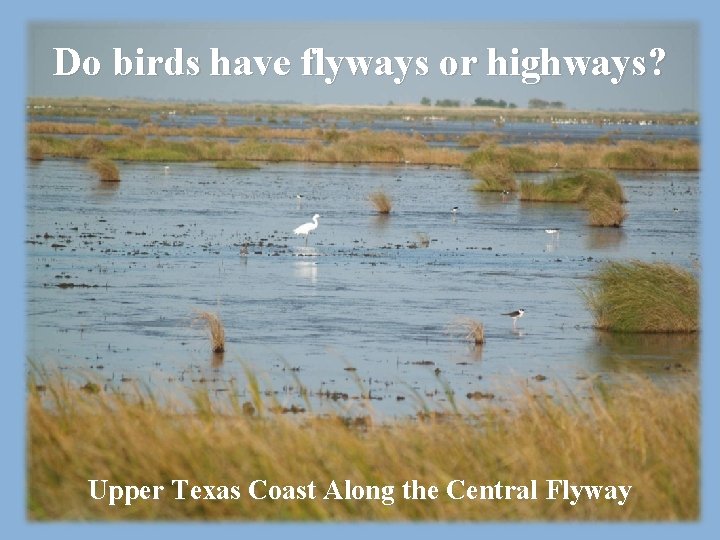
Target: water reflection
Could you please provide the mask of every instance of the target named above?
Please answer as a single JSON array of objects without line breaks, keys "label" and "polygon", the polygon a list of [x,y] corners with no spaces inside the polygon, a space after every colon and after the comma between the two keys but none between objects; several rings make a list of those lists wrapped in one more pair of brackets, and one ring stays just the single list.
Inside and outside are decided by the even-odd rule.
[{"label": "water reflection", "polygon": [[626,238],[623,228],[591,227],[586,238],[586,245],[588,249],[596,249],[619,248],[624,242]]},{"label": "water reflection", "polygon": [[549,240],[545,246],[545,252],[552,252],[556,251],[559,247],[560,243],[560,234],[558,229],[546,229],[545,232],[549,236]]},{"label": "water reflection", "polygon": [[604,370],[617,371],[630,369],[644,371],[650,369],[660,370],[677,369],[685,370],[696,367],[699,356],[699,337],[698,333],[686,334],[642,334],[614,333],[596,330],[593,344],[587,348],[591,360]]},{"label": "water reflection", "polygon": [[317,281],[317,263],[313,261],[299,261],[295,262],[293,266],[295,275],[301,278],[309,280],[314,285]]},{"label": "water reflection", "polygon": [[212,353],[211,358],[211,365],[213,369],[217,369],[221,367],[223,365],[224,361],[224,352],[221,352],[217,353]]},{"label": "water reflection", "polygon": [[121,182],[101,182],[96,183],[93,187],[91,191],[92,195],[97,197],[99,199],[115,195],[119,190]]},{"label": "water reflection", "polygon": [[377,214],[373,219],[371,223],[374,229],[378,232],[382,232],[386,230],[388,225],[390,221],[390,217],[389,214]]}]

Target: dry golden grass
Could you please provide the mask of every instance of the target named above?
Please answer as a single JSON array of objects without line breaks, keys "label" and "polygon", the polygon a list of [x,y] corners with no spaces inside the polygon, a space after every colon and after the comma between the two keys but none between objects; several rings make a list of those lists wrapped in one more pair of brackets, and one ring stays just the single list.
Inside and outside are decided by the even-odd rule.
[{"label": "dry golden grass", "polygon": [[92,169],[97,173],[100,180],[102,181],[115,182],[120,181],[120,176],[118,166],[112,161],[105,158],[98,158],[90,161],[88,165]]},{"label": "dry golden grass", "polygon": [[[427,139],[419,135],[388,131],[342,130],[312,126],[305,129],[259,126],[229,126],[223,125],[183,127],[171,127],[143,124],[136,128],[110,123],[30,122],[27,127],[29,140],[43,141],[47,155],[78,158],[102,157],[132,161],[209,161],[232,160],[269,161],[300,161],[338,163],[383,163],[425,165],[464,166],[474,173],[488,166],[500,167],[512,173],[580,169],[689,170],[698,170],[700,162],[699,146],[689,141],[631,142],[580,144],[565,144],[558,142],[516,145],[498,145],[496,135],[470,134],[464,141],[478,148],[470,154],[456,149],[430,146]],[[69,139],[65,134],[87,134],[85,139]],[[284,140],[306,141],[305,144],[287,144]],[[101,141],[93,135],[115,136]],[[180,140],[170,140],[163,137],[186,137]],[[228,142],[227,138],[237,138],[238,142]]]},{"label": "dry golden grass", "polygon": [[196,310],[195,321],[202,321],[207,325],[212,351],[214,353],[221,353],[225,351],[225,331],[221,320],[218,314],[208,311]]},{"label": "dry golden grass", "polygon": [[614,332],[677,333],[695,332],[699,330],[699,283],[697,278],[687,270],[665,263],[650,263],[638,261],[606,263],[597,273],[593,286],[584,292],[586,300],[595,317],[595,324],[597,328]]},{"label": "dry golden grass", "polygon": [[379,214],[389,214],[392,209],[392,201],[390,197],[383,190],[379,190],[374,192],[369,195],[369,199]]},{"label": "dry golden grass", "polygon": [[485,343],[485,335],[483,323],[475,319],[468,317],[460,317],[455,319],[451,325],[451,329],[457,329],[464,335],[464,339],[475,345],[481,345]]},{"label": "dry golden grass", "polygon": [[42,161],[44,158],[44,151],[43,146],[41,142],[37,140],[33,140],[28,142],[27,157],[32,161]]},{"label": "dry golden grass", "polygon": [[628,214],[623,204],[615,200],[603,193],[594,193],[587,198],[585,205],[588,210],[588,224],[592,226],[605,227],[620,227]]},{"label": "dry golden grass", "polygon": [[[213,403],[208,392],[196,392],[192,406],[167,403],[115,393],[84,391],[67,380],[51,378],[31,381],[27,405],[27,512],[31,521],[79,520],[404,521],[580,521],[697,520],[699,515],[699,408],[696,382],[689,377],[667,388],[642,379],[614,388],[589,385],[586,398],[551,399],[536,391],[495,406],[495,399],[467,400],[474,414],[425,416],[425,420],[399,420],[390,424],[354,423],[338,417],[259,415],[259,407],[232,399],[224,406]],[[624,507],[608,500],[582,501],[572,507],[567,500],[545,498],[547,479],[566,479],[575,484],[633,486]],[[538,500],[451,500],[444,489],[455,478],[469,485],[526,484],[538,480]],[[108,501],[90,498],[88,479],[106,479],[117,485],[157,485],[166,488],[160,499],[108,506]],[[342,486],[347,479],[355,485],[394,486],[394,503],[386,506],[380,500],[322,500],[332,480]],[[254,479],[267,480],[268,485],[317,485],[315,500],[255,500],[248,495],[248,486]],[[242,495],[238,500],[175,500],[171,479],[189,480],[190,485],[237,485]],[[403,500],[400,486],[410,479],[439,488],[438,500]]]}]

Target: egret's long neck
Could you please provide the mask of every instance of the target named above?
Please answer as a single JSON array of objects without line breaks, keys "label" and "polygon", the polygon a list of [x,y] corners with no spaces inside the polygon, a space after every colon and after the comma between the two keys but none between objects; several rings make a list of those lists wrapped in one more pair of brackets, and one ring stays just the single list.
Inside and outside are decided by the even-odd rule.
[{"label": "egret's long neck", "polygon": [[313,221],[316,227],[318,226],[318,219],[315,215],[313,218]]}]

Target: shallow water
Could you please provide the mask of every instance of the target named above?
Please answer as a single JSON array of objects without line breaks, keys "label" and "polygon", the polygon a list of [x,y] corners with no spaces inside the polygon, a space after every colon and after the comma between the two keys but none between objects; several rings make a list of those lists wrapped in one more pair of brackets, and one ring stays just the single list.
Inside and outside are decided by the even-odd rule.
[{"label": "shallow water", "polygon": [[[697,337],[611,336],[594,331],[580,292],[601,261],[632,258],[671,262],[696,271],[698,256],[698,173],[638,173],[618,175],[627,192],[629,217],[621,230],[586,227],[584,212],[573,205],[519,203],[514,196],[471,193],[472,180],[462,171],[447,168],[268,164],[258,171],[222,171],[205,164],[134,164],[121,164],[122,181],[116,185],[100,184],[82,162],[50,160],[28,167],[27,228],[27,355],[36,365],[72,368],[116,388],[146,387],[158,393],[181,393],[201,382],[220,395],[238,391],[241,400],[249,399],[243,367],[249,368],[281,404],[361,413],[367,408],[388,415],[413,414],[422,402],[448,406],[444,388],[453,388],[459,407],[473,407],[468,392],[491,392],[501,401],[523,386],[561,393],[575,391],[595,376],[614,381],[639,372],[669,382],[697,369]],[[195,308],[219,312],[225,325],[227,344],[223,357],[212,355],[204,326],[193,322]],[[485,323],[487,344],[480,348],[470,347],[456,321],[466,315]],[[380,187],[395,201],[390,217],[377,216],[366,197]],[[321,215],[319,228],[305,241],[290,232],[317,212]],[[504,313],[518,308],[528,310],[515,329]],[[307,403],[299,393],[299,381],[309,390]],[[544,232],[549,226],[561,229],[556,236]]]}]

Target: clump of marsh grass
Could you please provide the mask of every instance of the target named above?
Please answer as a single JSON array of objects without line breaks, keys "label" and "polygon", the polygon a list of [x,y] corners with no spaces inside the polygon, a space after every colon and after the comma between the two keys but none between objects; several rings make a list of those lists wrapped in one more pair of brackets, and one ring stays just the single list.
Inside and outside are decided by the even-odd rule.
[{"label": "clump of marsh grass", "polygon": [[627,212],[622,204],[616,200],[612,199],[603,193],[594,193],[587,198],[585,205],[589,212],[588,217],[588,222],[591,226],[606,227],[620,227],[627,216]]},{"label": "clump of marsh grass", "polygon": [[28,145],[27,156],[31,161],[42,161],[44,158],[44,151],[43,146],[41,142],[37,140],[31,140]]},{"label": "clump of marsh grass", "polygon": [[475,319],[468,317],[460,317],[455,320],[452,325],[453,327],[459,329],[461,334],[464,334],[464,339],[474,345],[483,345],[485,342],[485,335],[483,323]]},{"label": "clump of marsh grass", "polygon": [[597,171],[583,171],[575,174],[553,177],[539,183],[528,181],[522,181],[520,191],[520,200],[528,201],[572,203],[580,203],[589,211],[588,223],[593,226],[605,226],[620,227],[628,214],[622,205],[626,200],[622,187],[612,173]]},{"label": "clump of marsh grass", "polygon": [[392,209],[392,200],[383,190],[379,190],[374,192],[369,195],[369,199],[379,214],[389,214]]},{"label": "clump of marsh grass", "polygon": [[225,334],[224,327],[218,314],[208,311],[197,310],[195,320],[206,322],[209,333],[212,351],[214,353],[223,353],[225,350]]},{"label": "clump of marsh grass", "polygon": [[593,194],[602,193],[610,199],[623,204],[626,200],[622,187],[612,173],[599,171],[583,171],[575,174],[553,177],[541,183],[537,183],[530,181],[522,181],[519,200],[549,202],[569,202],[573,203],[584,202]]},{"label": "clump of marsh grass", "polygon": [[594,314],[596,328],[616,332],[657,333],[687,333],[699,331],[699,288],[698,279],[687,270],[665,263],[650,263],[638,261],[624,262],[615,261],[605,264],[598,272],[591,287],[583,292],[587,303]]},{"label": "clump of marsh grass", "polygon": [[494,192],[517,191],[518,187],[517,182],[510,168],[507,164],[499,163],[481,163],[472,168],[472,173],[475,177],[479,178],[479,182],[472,186],[472,191],[489,192]]},{"label": "clump of marsh grass", "polygon": [[100,180],[103,181],[115,182],[120,181],[120,176],[118,167],[112,160],[104,158],[90,160],[89,164],[90,168],[94,170],[98,175]]}]

